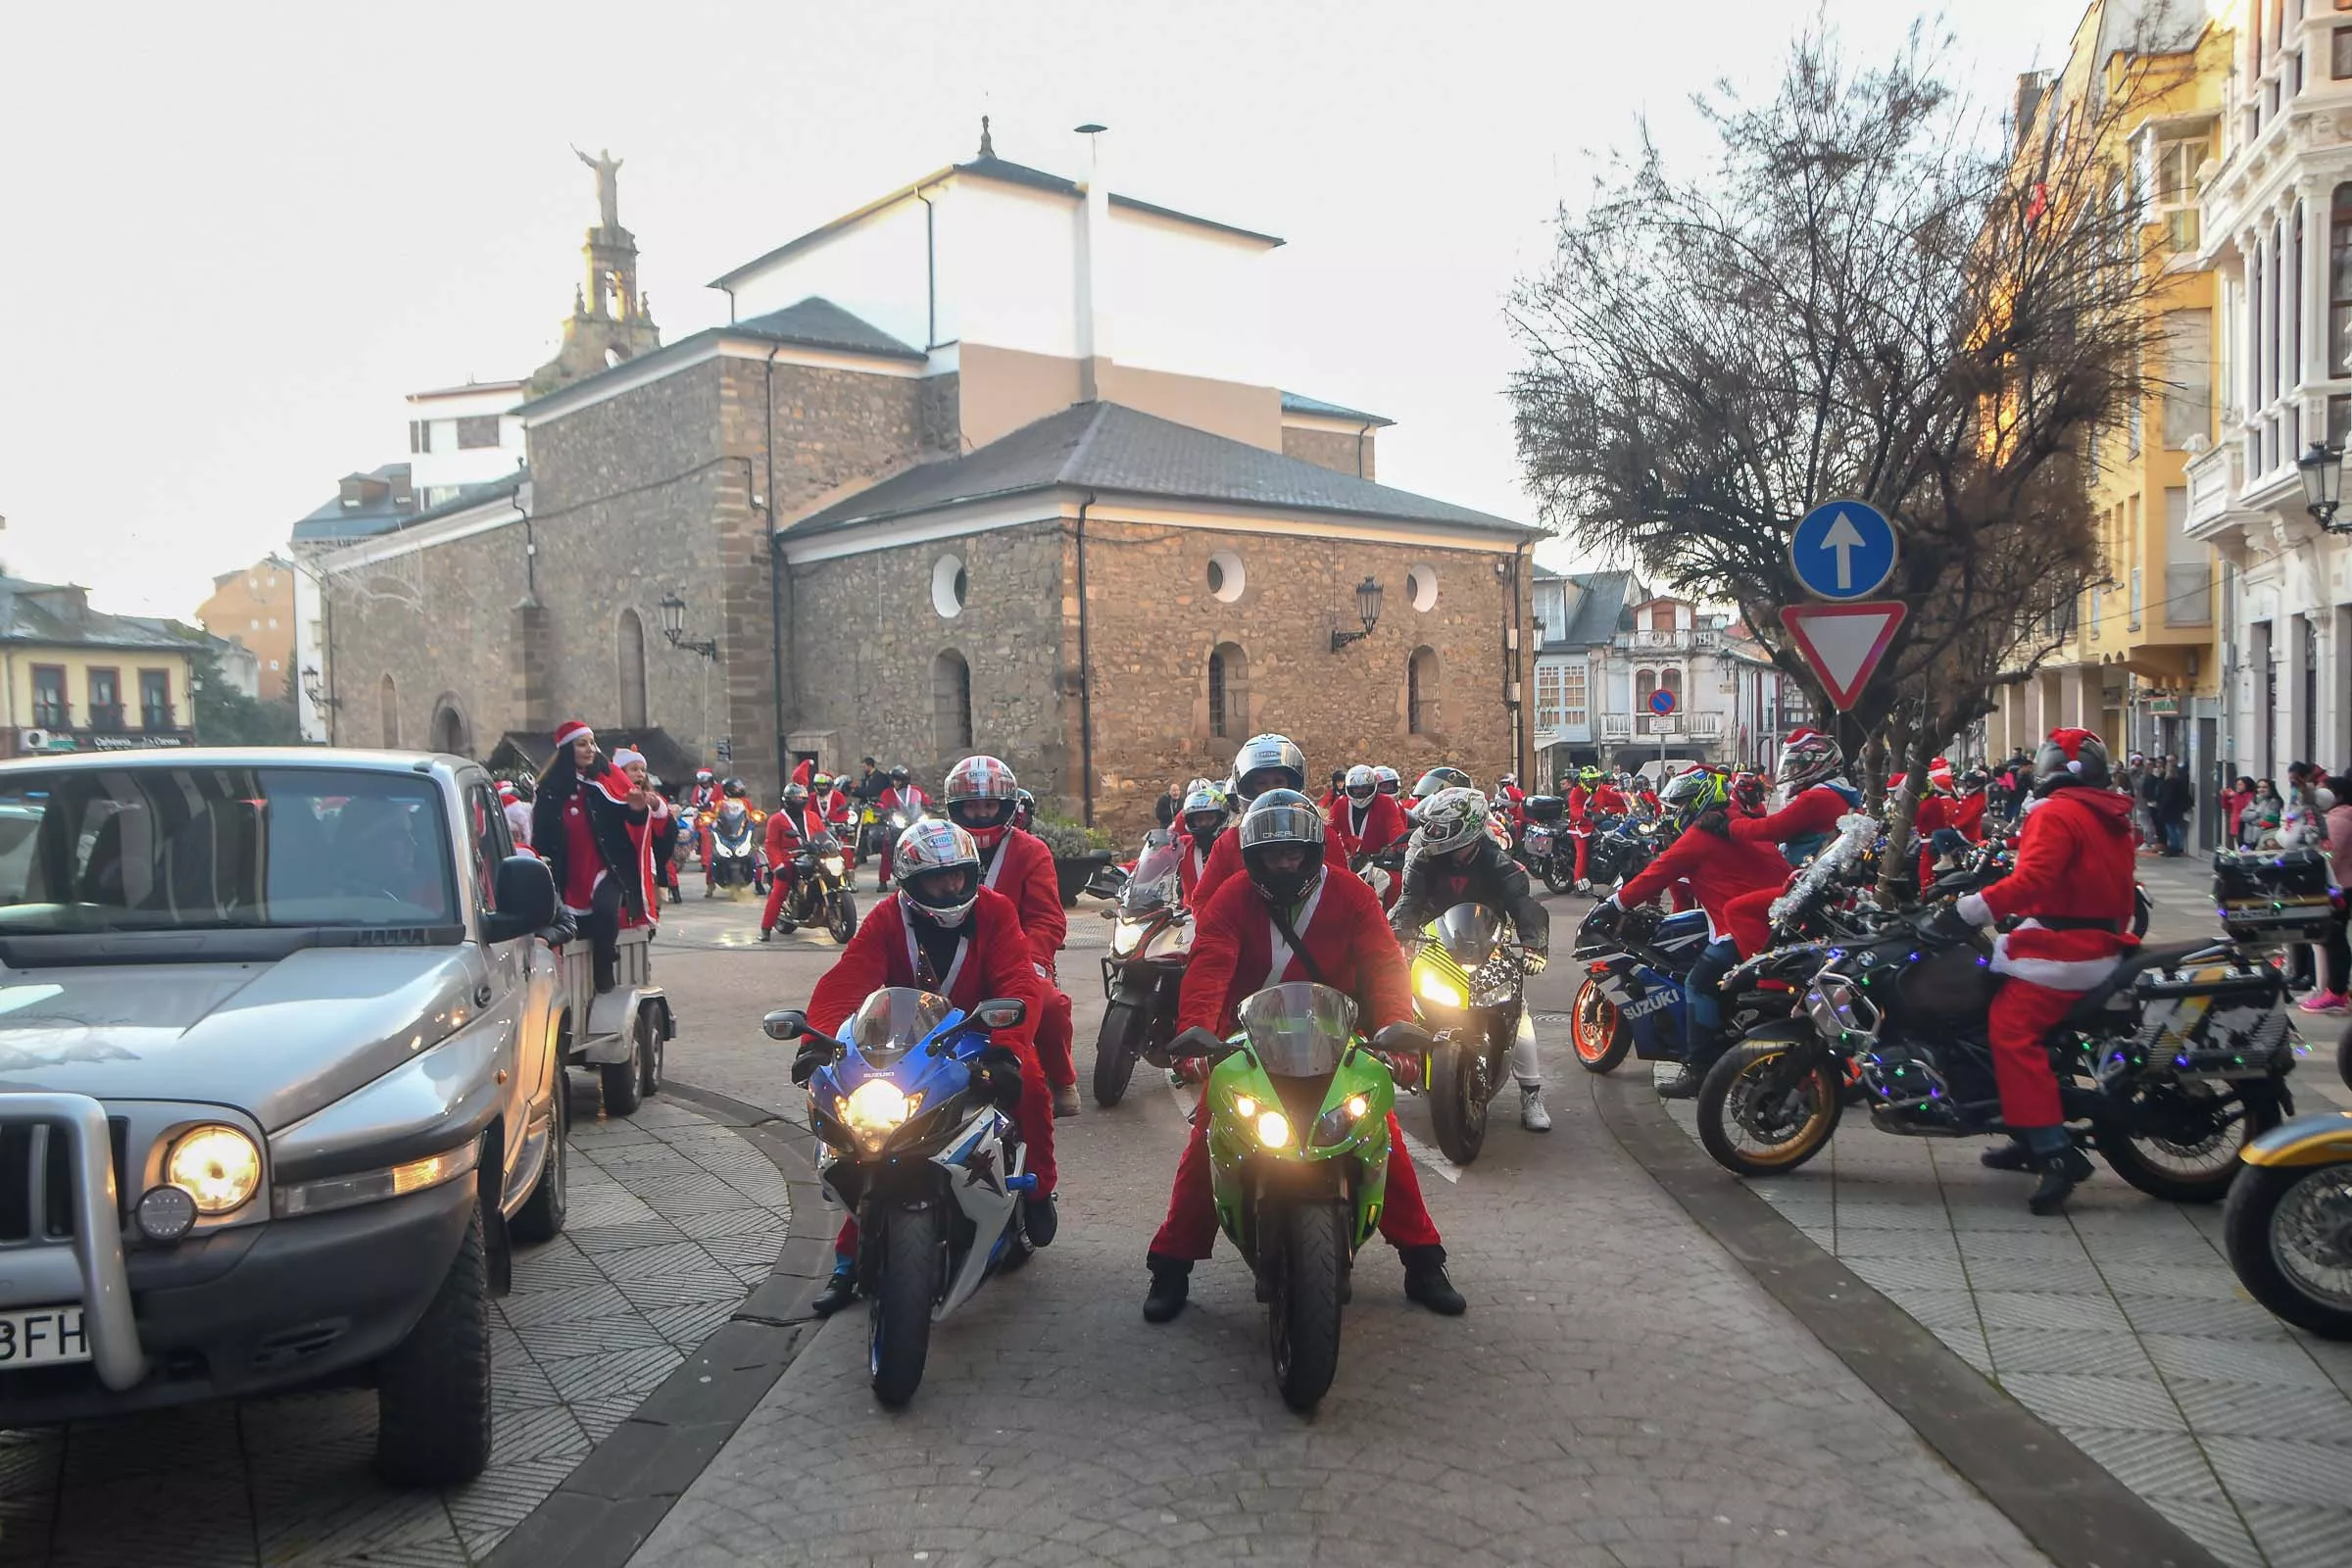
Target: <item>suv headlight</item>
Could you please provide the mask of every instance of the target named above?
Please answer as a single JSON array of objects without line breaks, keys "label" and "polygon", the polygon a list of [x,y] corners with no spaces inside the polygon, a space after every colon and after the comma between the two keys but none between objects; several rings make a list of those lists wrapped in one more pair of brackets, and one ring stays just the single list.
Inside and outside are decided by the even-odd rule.
[{"label": "suv headlight", "polygon": [[165,1163],[166,1181],[190,1193],[201,1215],[219,1215],[233,1211],[249,1200],[262,1182],[263,1164],[260,1150],[251,1138],[233,1126],[208,1124],[190,1130],[174,1142]]},{"label": "suv headlight", "polygon": [[478,1139],[435,1155],[354,1175],[323,1179],[276,1189],[273,1196],[273,1213],[278,1217],[294,1217],[378,1201],[444,1185],[473,1172],[478,1167],[480,1143]]}]

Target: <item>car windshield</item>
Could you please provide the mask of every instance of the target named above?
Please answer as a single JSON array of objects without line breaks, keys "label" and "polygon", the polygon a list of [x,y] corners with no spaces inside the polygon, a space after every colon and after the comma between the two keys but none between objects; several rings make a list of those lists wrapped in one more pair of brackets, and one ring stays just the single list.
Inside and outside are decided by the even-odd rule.
[{"label": "car windshield", "polygon": [[1287,982],[1253,994],[1240,1005],[1239,1018],[1253,1053],[1270,1077],[1309,1077],[1334,1072],[1350,1043],[1356,1020],[1355,1001],[1337,990],[1309,982]]},{"label": "car windshield", "polygon": [[1176,902],[1180,895],[1179,867],[1181,852],[1173,842],[1152,844],[1143,851],[1121,895],[1121,907],[1131,912],[1144,912]]},{"label": "car windshield", "polygon": [[928,1038],[954,1013],[953,1005],[943,997],[911,988],[893,987],[871,993],[849,1019],[843,1035],[870,1067],[889,1067]]},{"label": "car windshield", "polygon": [[180,765],[85,768],[13,768],[0,772],[0,934],[62,935],[96,932],[287,927],[411,927],[458,925],[451,838],[435,783],[421,775],[351,769]]}]

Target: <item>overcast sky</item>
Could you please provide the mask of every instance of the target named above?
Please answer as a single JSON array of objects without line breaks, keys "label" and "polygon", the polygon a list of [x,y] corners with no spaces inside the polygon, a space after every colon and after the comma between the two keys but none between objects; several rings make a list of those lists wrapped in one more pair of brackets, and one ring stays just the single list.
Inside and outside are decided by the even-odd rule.
[{"label": "overcast sky", "polygon": [[[549,357],[568,309],[595,192],[567,142],[622,156],[620,208],[666,339],[725,318],[709,278],[801,231],[975,149],[979,115],[992,114],[1001,156],[1075,175],[1085,167],[1075,123],[1108,123],[1122,191],[1288,237],[1267,270],[1285,302],[1281,382],[1289,388],[1392,416],[1379,460],[1385,482],[1526,517],[1501,388],[1515,361],[1500,310],[1513,279],[1542,261],[1550,213],[1588,187],[1593,160],[1648,113],[1670,137],[1688,132],[1688,99],[1724,75],[1764,88],[1815,0],[1558,0],[1462,5],[1316,0],[718,4],[406,0],[401,6],[13,0],[0,69],[0,559],[17,574],[86,582],[106,609],[187,615],[222,572],[275,548],[344,472],[404,458],[407,391],[525,373]],[[2082,9],[2076,0],[1959,0],[1959,70],[1981,95],[2003,101],[2016,72],[2055,62]],[[1889,50],[1913,14],[1900,0],[1828,0],[1822,8],[1857,49]]]}]

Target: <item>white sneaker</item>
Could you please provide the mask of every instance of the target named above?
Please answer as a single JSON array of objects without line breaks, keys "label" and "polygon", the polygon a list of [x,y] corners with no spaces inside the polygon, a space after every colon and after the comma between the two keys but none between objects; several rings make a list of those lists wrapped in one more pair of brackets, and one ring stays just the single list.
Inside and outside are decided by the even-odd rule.
[{"label": "white sneaker", "polygon": [[1589,878],[1578,878],[1574,885],[1574,892],[1579,895],[1587,895],[1591,893],[1592,885]]},{"label": "white sneaker", "polygon": [[1533,1132],[1548,1132],[1553,1122],[1542,1101],[1541,1085],[1522,1085],[1520,1089],[1521,1124],[1524,1129]]}]

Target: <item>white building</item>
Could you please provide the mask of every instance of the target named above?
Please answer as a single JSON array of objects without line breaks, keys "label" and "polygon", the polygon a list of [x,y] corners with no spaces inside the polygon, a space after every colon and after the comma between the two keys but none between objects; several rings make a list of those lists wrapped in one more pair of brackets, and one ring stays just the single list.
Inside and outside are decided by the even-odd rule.
[{"label": "white building", "polygon": [[429,510],[455,498],[463,486],[490,483],[512,474],[524,460],[523,424],[514,412],[526,396],[522,380],[482,382],[408,394],[410,473],[421,508]]}]

